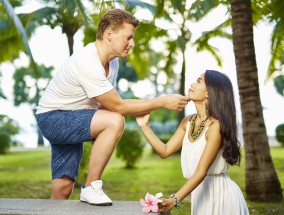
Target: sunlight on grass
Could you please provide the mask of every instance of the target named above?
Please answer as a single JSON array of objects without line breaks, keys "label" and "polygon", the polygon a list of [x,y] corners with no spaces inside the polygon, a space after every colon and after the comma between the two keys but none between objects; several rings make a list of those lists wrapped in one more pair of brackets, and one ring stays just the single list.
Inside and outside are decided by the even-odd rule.
[{"label": "sunlight on grass", "polygon": [[[163,160],[159,158],[156,154],[152,154],[152,150],[145,150],[144,156],[138,163],[135,169],[124,169],[125,164],[113,155],[102,177],[105,192],[114,200],[127,200],[138,201],[145,196],[146,192],[154,194],[161,191],[166,198],[172,193],[176,192],[186,181],[182,175],[179,155],[175,155]],[[50,149],[38,149],[29,151],[30,150],[10,152],[8,155],[0,155],[0,170],[1,174],[0,187],[0,198],[50,198],[51,184],[50,157]],[[247,201],[251,215],[258,215],[269,214],[280,215],[284,214],[284,200],[280,203],[258,203]],[[284,148],[278,147],[272,147],[271,152],[273,160],[282,188],[284,187]],[[228,174],[240,187],[243,191],[245,196],[245,182],[244,157],[240,167],[234,166],[229,169]],[[187,198],[182,203],[180,209],[173,209],[171,212],[172,215],[179,215],[190,214],[190,204]],[[80,187],[76,187],[70,199],[79,199]]]}]

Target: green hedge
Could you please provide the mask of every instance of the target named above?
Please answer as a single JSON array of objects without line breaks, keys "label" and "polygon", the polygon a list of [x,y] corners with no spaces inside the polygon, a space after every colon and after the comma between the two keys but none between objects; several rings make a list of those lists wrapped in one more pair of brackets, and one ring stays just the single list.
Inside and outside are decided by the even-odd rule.
[{"label": "green hedge", "polygon": [[10,147],[10,143],[11,139],[10,140],[10,135],[6,133],[0,133],[0,154],[4,154],[8,152]]},{"label": "green hedge", "polygon": [[278,142],[280,142],[281,145],[284,146],[284,124],[281,124],[277,126],[276,129],[276,138]]},{"label": "green hedge", "polygon": [[123,134],[116,148],[116,156],[126,162],[126,168],[133,168],[138,160],[142,157],[143,152],[145,145],[145,141],[143,137],[142,139],[142,134],[136,129],[125,129]]}]

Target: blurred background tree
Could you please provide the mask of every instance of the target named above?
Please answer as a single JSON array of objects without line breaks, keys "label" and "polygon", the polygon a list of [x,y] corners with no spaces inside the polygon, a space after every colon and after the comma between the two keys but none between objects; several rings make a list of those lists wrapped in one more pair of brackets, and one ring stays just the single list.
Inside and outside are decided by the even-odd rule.
[{"label": "blurred background tree", "polygon": [[18,123],[14,120],[4,115],[0,115],[0,154],[4,154],[8,152],[10,147],[12,144],[12,143],[16,144],[15,140],[13,143],[13,136],[19,133],[19,127]]},{"label": "blurred background tree", "polygon": [[[53,69],[53,67],[46,67],[43,65],[37,65],[38,70],[40,77],[41,78],[37,78],[36,79],[35,74],[31,68],[32,67],[25,67],[17,68],[13,76],[14,81],[14,102],[15,106],[18,106],[24,103],[28,103],[30,106],[33,112],[34,116],[36,115],[36,107],[38,103],[40,98],[40,94],[47,86],[48,82],[51,78],[51,72]],[[44,140],[41,132],[38,126],[36,124],[36,128],[38,137],[38,145],[44,145]]]}]

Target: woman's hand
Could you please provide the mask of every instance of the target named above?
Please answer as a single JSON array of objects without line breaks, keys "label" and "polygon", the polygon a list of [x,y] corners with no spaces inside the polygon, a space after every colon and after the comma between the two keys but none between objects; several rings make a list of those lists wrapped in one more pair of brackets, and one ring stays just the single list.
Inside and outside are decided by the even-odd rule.
[{"label": "woman's hand", "polygon": [[173,208],[174,206],[175,208],[176,203],[174,199],[175,198],[170,198],[166,199],[163,199],[163,201],[159,203],[158,202],[159,212],[167,212]]},{"label": "woman's hand", "polygon": [[137,124],[141,127],[147,125],[149,121],[150,115],[150,113],[147,114],[138,116],[136,116],[136,120]]}]

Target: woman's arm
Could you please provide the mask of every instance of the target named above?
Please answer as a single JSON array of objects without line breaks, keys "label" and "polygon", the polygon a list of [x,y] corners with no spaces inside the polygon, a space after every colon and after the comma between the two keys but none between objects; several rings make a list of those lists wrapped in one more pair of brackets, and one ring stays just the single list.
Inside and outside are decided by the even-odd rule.
[{"label": "woman's arm", "polygon": [[183,119],[179,126],[174,134],[167,143],[163,143],[154,133],[148,124],[150,114],[145,114],[147,115],[138,116],[137,115],[136,120],[146,138],[150,144],[157,153],[162,158],[166,158],[180,149],[182,145],[182,141],[185,134],[186,124],[188,122],[189,118],[187,117]]},{"label": "woman's arm", "polygon": [[[221,148],[221,142],[220,125],[218,121],[215,121],[206,132],[206,145],[198,164],[198,165],[194,173],[182,187],[175,195],[178,199],[180,201],[181,201],[189,194],[203,181],[207,174],[207,172],[210,167],[214,161],[218,153]],[[169,210],[175,206],[176,204],[174,198],[169,198],[160,203],[159,206],[161,212],[165,212]]]}]

